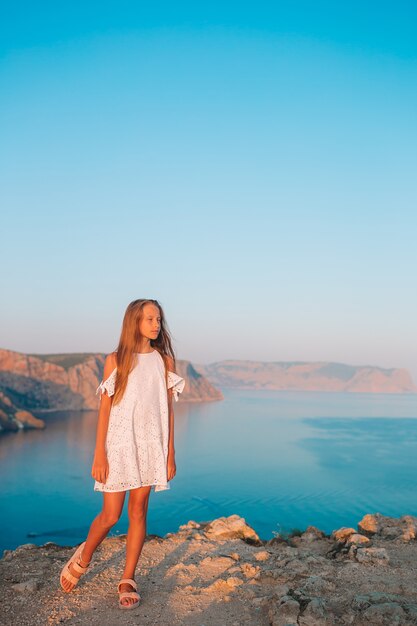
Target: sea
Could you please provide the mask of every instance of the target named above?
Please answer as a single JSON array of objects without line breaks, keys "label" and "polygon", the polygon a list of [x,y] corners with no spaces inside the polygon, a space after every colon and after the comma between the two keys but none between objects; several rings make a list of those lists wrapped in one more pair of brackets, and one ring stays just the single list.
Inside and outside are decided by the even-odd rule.
[{"label": "sea", "polygon": [[[206,522],[222,516],[239,515],[264,539],[305,529],[312,524],[327,533],[343,526],[355,527],[365,514],[378,512],[388,516],[417,515],[417,394],[330,393],[223,389],[224,400],[201,403],[174,402],[175,424],[176,475],[170,482],[170,490],[150,493],[146,533],[163,536],[189,521]],[[42,545],[51,541],[63,546],[73,546],[84,540],[91,522],[101,509],[102,494],[93,490],[94,481],[91,474],[98,411],[72,412],[34,413],[46,421],[47,428],[0,435],[1,508],[0,523],[0,552],[28,543]],[[109,535],[125,534],[128,524],[126,505],[122,517]]]}]

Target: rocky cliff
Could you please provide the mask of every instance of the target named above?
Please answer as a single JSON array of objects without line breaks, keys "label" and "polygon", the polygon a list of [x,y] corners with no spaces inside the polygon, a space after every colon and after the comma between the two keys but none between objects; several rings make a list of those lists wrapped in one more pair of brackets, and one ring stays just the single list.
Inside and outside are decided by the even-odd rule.
[{"label": "rocky cliff", "polygon": [[[12,430],[31,423],[31,427],[41,427],[41,421],[29,415],[31,410],[38,412],[57,410],[94,410],[98,408],[99,398],[95,393],[103,374],[105,354],[95,354],[91,353],[42,355],[26,354],[2,349],[0,353],[0,392],[2,392],[4,401],[0,405],[0,427],[9,424]],[[179,401],[197,402],[223,399],[222,394],[202,374],[197,371],[189,361],[177,360],[177,373],[186,379],[185,391],[179,396]],[[8,406],[7,412],[4,403]]]},{"label": "rocky cliff", "polygon": [[328,535],[313,526],[285,537],[279,535],[263,541],[242,517],[232,515],[207,522],[190,521],[166,536],[147,535],[135,576],[142,603],[134,611],[121,613],[117,606],[117,584],[122,575],[125,553],[126,535],[107,538],[97,549],[88,572],[70,594],[64,594],[59,585],[60,571],[75,550],[50,543],[40,547],[28,543],[12,551],[6,550],[0,564],[1,622],[3,626],[53,626],[58,624],[104,626],[126,623],[139,623],[143,626],[297,626],[404,626],[417,624],[417,541],[417,517],[390,518],[377,513],[365,515],[356,528],[342,527]]},{"label": "rocky cliff", "polygon": [[196,369],[205,376],[215,385],[240,389],[260,389],[306,391],[386,393],[416,393],[417,389],[408,371],[404,369],[386,369],[374,366],[354,366],[340,363],[324,362],[269,362],[242,360],[226,360],[205,365],[195,365]]},{"label": "rocky cliff", "polygon": [[20,410],[15,406],[13,404],[10,398],[0,391],[0,432],[11,431],[15,432],[22,429],[31,429],[29,428],[41,429],[45,427],[45,423],[43,420],[36,418],[31,412],[24,410]]}]

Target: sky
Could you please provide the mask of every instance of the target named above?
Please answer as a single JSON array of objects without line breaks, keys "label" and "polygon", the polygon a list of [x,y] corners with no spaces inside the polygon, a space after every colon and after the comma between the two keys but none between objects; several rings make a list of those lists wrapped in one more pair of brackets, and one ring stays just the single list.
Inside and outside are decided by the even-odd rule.
[{"label": "sky", "polygon": [[116,348],[127,303],[138,298],[156,298],[164,309],[177,358],[206,363],[226,359],[325,361],[408,368],[417,384],[417,296],[415,276],[417,261],[417,5],[413,2],[316,2],[199,3],[77,2],[3,3],[0,24],[0,199],[2,211],[0,347],[27,353],[111,351]]}]

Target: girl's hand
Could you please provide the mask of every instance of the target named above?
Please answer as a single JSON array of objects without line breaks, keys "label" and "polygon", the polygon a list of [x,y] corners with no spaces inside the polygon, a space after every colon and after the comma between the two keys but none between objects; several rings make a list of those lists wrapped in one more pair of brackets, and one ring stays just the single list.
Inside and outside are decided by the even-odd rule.
[{"label": "girl's hand", "polygon": [[176,473],[176,469],[175,458],[174,452],[170,452],[168,453],[167,466],[167,480],[169,481],[174,477]]},{"label": "girl's hand", "polygon": [[109,471],[109,467],[107,457],[105,453],[101,453],[94,456],[94,460],[93,462],[91,474],[94,479],[101,483],[105,483],[107,479]]}]

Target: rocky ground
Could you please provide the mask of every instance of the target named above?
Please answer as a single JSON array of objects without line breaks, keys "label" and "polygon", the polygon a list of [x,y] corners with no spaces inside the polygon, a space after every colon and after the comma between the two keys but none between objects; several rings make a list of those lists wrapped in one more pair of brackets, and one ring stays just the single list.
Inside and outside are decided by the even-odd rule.
[{"label": "rocky ground", "polygon": [[142,599],[140,607],[134,611],[118,610],[116,587],[121,576],[125,549],[125,536],[106,539],[98,549],[89,571],[70,594],[64,594],[59,585],[60,570],[75,549],[48,543],[41,547],[30,544],[5,552],[0,562],[0,621],[3,626],[74,624],[112,626],[116,624],[207,626],[324,626],[343,625],[364,626],[417,624],[417,517],[391,518],[376,514],[364,516],[356,528],[342,528],[327,536],[312,525],[302,534],[284,539],[278,536],[268,541],[261,541],[254,531],[237,515],[202,523],[192,521],[164,537],[148,536],[140,558],[136,578]]}]

